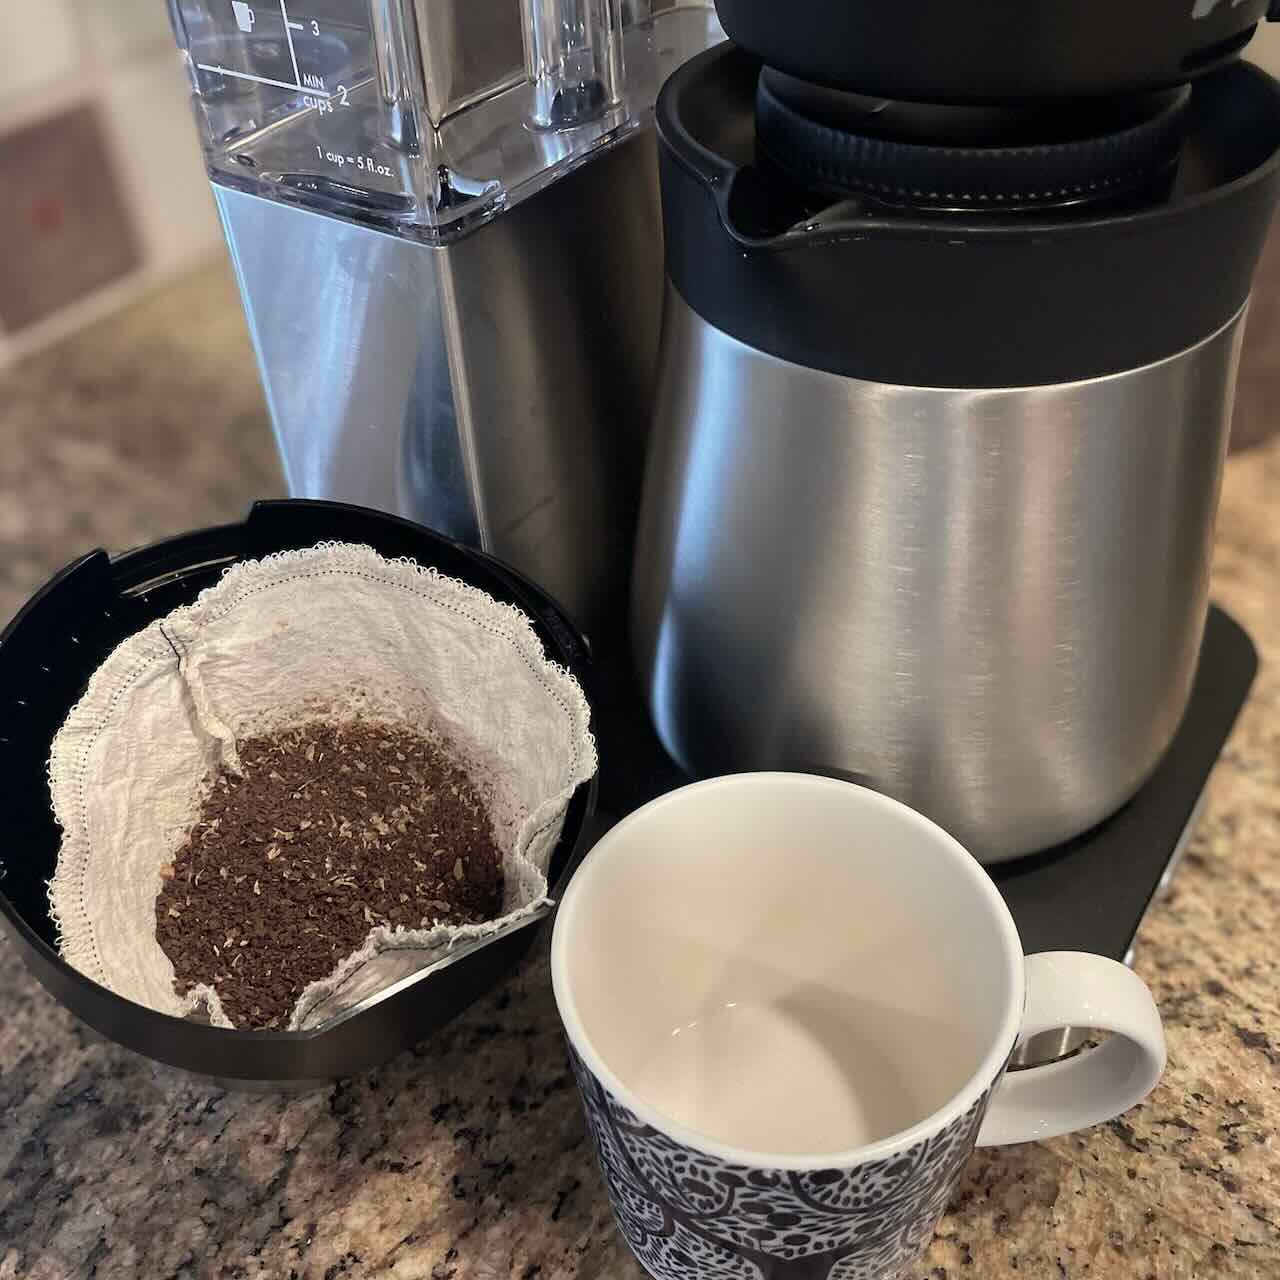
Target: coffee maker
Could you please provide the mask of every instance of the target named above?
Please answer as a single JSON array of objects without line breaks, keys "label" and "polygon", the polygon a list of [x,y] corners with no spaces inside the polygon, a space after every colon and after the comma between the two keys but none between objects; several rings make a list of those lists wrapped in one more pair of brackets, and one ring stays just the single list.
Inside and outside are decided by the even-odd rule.
[{"label": "coffee maker", "polygon": [[699,56],[671,76],[657,106],[668,283],[653,432],[637,545],[633,618],[636,660],[655,727],[669,754],[693,775],[791,768],[860,780],[926,813],[988,863],[1063,845],[1115,813],[1151,779],[1185,717],[1204,637],[1213,529],[1242,331],[1252,278],[1280,188],[1280,86],[1237,58],[1265,4],[885,4],[874,0],[717,0],[730,44]]},{"label": "coffee maker", "polygon": [[660,85],[684,60],[724,38],[709,3],[647,0],[169,0],[174,29],[186,58],[210,179],[232,257],[291,496],[338,499],[403,515],[500,557],[542,584],[594,631],[623,613],[659,326],[662,256],[652,109]]},{"label": "coffee maker", "polygon": [[1205,629],[1209,548],[1249,282],[1275,199],[1280,107],[1274,83],[1237,60],[1266,7],[1263,0],[1055,4],[772,0],[464,0],[169,0],[291,494],[345,500],[403,514],[506,560],[554,594],[610,655],[621,651],[641,473],[649,465],[632,604],[635,658],[652,721],[670,755],[691,774],[760,767],[807,768],[865,782],[907,799],[993,862],[1057,844],[1103,820],[1150,779],[1184,717]]}]

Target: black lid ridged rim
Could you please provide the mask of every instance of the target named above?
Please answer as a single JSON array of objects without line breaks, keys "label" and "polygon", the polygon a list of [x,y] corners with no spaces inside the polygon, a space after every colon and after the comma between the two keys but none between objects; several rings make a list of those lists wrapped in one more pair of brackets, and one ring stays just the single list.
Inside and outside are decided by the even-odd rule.
[{"label": "black lid ridged rim", "polygon": [[763,72],[756,89],[757,145],[766,158],[800,184],[843,193],[862,194],[894,203],[979,209],[1050,206],[1106,198],[1148,184],[1176,162],[1183,137],[1185,111],[1192,93],[1186,85],[1148,118],[1114,133],[1050,144],[982,147],[929,145],[858,134],[811,119],[774,92]]}]

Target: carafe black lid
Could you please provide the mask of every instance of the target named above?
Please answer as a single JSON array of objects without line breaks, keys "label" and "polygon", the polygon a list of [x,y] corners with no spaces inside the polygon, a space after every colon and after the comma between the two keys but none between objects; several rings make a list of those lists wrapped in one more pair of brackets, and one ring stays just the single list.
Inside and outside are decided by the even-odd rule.
[{"label": "carafe black lid", "polygon": [[982,388],[1060,383],[1140,367],[1188,348],[1224,326],[1244,305],[1280,186],[1280,85],[1258,68],[1239,62],[1196,82],[1185,110],[1185,137],[1170,190],[1121,208],[1029,211],[1015,216],[984,211],[936,211],[821,191],[758,162],[755,109],[760,62],[727,44],[691,60],[667,82],[657,106],[668,279],[687,303],[708,322],[755,348],[808,367],[875,381],[908,385]]}]

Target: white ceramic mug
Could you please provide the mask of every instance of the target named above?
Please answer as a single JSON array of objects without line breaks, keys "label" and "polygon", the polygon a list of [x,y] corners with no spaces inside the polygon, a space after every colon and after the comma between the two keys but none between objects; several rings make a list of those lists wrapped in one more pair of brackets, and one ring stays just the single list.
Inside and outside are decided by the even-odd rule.
[{"label": "white ceramic mug", "polygon": [[[552,982],[618,1224],[643,1265],[659,1280],[717,1276],[846,1280],[903,1275],[926,1246],[973,1146],[1028,1141],[1088,1126],[1119,1114],[1145,1097],[1162,1075],[1166,1051],[1158,1012],[1143,981],[1113,960],[1079,952],[1023,956],[1014,921],[989,876],[955,840],[915,811],[865,788],[808,774],[733,774],[664,795],[618,824],[587,856],[560,903],[552,945]],[[1103,1044],[1076,1057],[1004,1076],[1011,1051],[1026,1037],[1067,1025],[1113,1032]]]}]

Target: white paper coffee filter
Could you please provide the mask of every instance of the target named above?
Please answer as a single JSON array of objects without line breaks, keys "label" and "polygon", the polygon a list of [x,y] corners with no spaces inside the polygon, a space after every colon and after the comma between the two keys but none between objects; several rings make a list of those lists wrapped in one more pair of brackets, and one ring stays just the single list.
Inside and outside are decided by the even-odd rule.
[{"label": "white paper coffee filter", "polygon": [[156,939],[155,905],[162,874],[196,819],[206,776],[219,763],[237,767],[236,741],[317,718],[383,720],[447,739],[476,783],[486,791],[504,869],[504,916],[481,925],[413,930],[377,926],[363,948],[302,993],[289,1025],[293,1029],[317,1026],[381,989],[442,959],[461,942],[486,936],[536,912],[547,901],[547,866],[575,787],[595,774],[596,755],[585,697],[572,675],[549,661],[526,615],[477,589],[409,561],[385,559],[366,546],[332,543],[236,564],[214,587],[122,643],[100,667],[54,740],[49,766],[54,811],[64,834],[49,895],[63,957],[77,969],[118,994],[165,1013],[184,1016],[204,1004],[215,1025],[230,1026],[215,991],[205,987],[180,998],[173,989],[174,969]]}]

